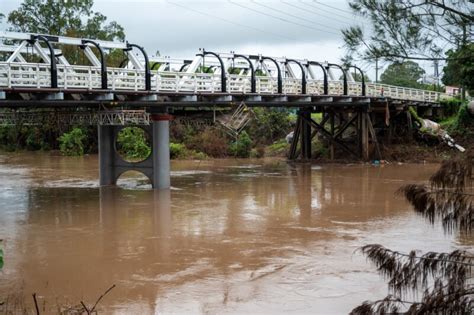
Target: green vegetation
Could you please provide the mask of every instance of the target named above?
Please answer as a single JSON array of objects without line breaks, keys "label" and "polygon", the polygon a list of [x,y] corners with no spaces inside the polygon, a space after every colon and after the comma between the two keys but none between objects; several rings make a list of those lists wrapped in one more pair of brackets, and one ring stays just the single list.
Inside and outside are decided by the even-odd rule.
[{"label": "green vegetation", "polygon": [[474,95],[474,43],[468,43],[470,44],[463,45],[456,49],[451,49],[445,53],[449,59],[446,65],[443,69],[443,76],[442,81],[445,85],[462,86],[468,91],[471,96]]},{"label": "green vegetation", "polygon": [[454,98],[443,99],[439,101],[443,109],[443,116],[446,117],[452,117],[450,116],[456,115],[460,108],[464,103],[461,99],[452,97]]},{"label": "green vegetation", "polygon": [[277,141],[268,146],[267,146],[265,154],[268,156],[281,156],[286,154],[290,147],[290,146],[289,142],[288,144],[285,139],[281,139]]},{"label": "green vegetation", "polygon": [[252,141],[246,131],[243,131],[234,142],[230,144],[229,151],[233,156],[243,158],[247,158],[250,156],[250,152],[252,147]]},{"label": "green vegetation", "polygon": [[184,144],[178,143],[170,143],[170,153],[171,159],[195,159],[199,160],[206,159],[207,157],[206,153],[200,152],[196,152],[198,151],[188,149]]},{"label": "green vegetation", "polygon": [[419,82],[422,78],[425,72],[418,64],[412,61],[407,61],[403,62],[395,62],[389,65],[384,72],[380,75],[380,82],[386,84],[407,87],[417,88],[421,88],[423,85]]},{"label": "green vegetation", "polygon": [[441,126],[445,129],[450,133],[454,135],[460,135],[467,136],[471,134],[472,127],[474,127],[474,119],[469,112],[468,108],[467,103],[462,104],[456,114],[448,118],[441,122],[440,121]]},{"label": "green vegetation", "polygon": [[117,150],[121,156],[127,160],[132,161],[138,161],[146,159],[151,153],[151,149],[148,143],[147,134],[142,128],[136,127],[126,127],[121,130],[118,134],[117,141]]},{"label": "green vegetation", "polygon": [[80,128],[74,128],[69,132],[65,133],[59,137],[60,146],[60,150],[63,155],[72,156],[80,156],[84,154],[84,142],[87,137],[85,132]]}]

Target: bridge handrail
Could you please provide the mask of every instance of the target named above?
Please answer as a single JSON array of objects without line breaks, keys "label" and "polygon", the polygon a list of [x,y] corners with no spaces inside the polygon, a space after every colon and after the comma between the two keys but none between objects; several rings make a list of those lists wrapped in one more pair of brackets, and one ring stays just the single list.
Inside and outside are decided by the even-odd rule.
[{"label": "bridge handrail", "polygon": [[[152,91],[197,92],[221,92],[221,74],[207,73],[192,73],[152,70],[151,75]],[[6,62],[0,62],[0,88],[7,87],[49,88],[50,83],[50,65],[43,63]],[[101,67],[80,65],[66,65],[58,64],[58,88],[72,88],[101,89]],[[400,99],[429,102],[437,102],[442,98],[447,97],[446,93],[395,86],[378,83],[366,83],[366,96],[371,97],[388,97]],[[108,88],[112,90],[144,90],[146,82],[144,70],[108,67],[107,71],[108,79]],[[251,78],[247,75],[228,74],[226,88],[231,93],[251,93]],[[270,76],[256,76],[256,92],[276,94],[278,90],[278,80]],[[283,94],[301,94],[301,80],[294,78],[283,78]],[[324,80],[307,79],[307,93],[322,95],[324,91]],[[329,95],[343,95],[343,82],[339,80],[329,80],[328,85]],[[348,82],[348,95],[361,95],[361,82]]]}]

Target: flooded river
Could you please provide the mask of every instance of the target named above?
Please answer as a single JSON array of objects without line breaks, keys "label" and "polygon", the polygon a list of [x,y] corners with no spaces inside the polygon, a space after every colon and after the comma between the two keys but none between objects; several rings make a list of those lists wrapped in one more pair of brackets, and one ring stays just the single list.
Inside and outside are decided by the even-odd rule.
[{"label": "flooded river", "polygon": [[71,158],[28,153],[0,155],[0,237],[3,241],[5,264],[0,273],[0,300],[12,305],[32,306],[31,293],[37,292],[40,308],[51,314],[60,306],[84,304],[91,305],[110,285],[117,285],[99,304],[100,314],[345,314],[364,300],[383,298],[388,290],[386,284],[360,254],[353,252],[364,244],[379,243],[397,250],[450,250],[461,242],[456,236],[445,235],[439,226],[432,227],[414,213],[403,198],[393,194],[404,183],[426,180],[435,169],[436,165],[292,165],[279,160],[264,161],[260,160],[172,161],[172,191],[164,192],[150,190],[144,179],[125,173],[118,188],[98,188],[98,157]]}]

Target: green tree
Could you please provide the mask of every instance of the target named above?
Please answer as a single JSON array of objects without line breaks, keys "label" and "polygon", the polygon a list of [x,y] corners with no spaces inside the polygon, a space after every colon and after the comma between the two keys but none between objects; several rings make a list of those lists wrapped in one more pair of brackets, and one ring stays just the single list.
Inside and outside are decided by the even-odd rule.
[{"label": "green tree", "polygon": [[20,7],[8,14],[8,22],[11,26],[11,30],[15,31],[57,35],[91,38],[106,40],[125,40],[124,28],[114,21],[106,24],[107,17],[100,13],[92,10],[93,0],[76,0],[72,1],[64,0],[24,0]]},{"label": "green tree", "polygon": [[[474,257],[472,252],[460,249],[449,253],[430,252],[422,254],[414,250],[409,253],[395,251],[378,244],[365,245],[360,250],[377,268],[388,280],[390,294],[383,299],[376,301],[367,301],[354,309],[351,313],[355,315],[378,314],[473,314],[474,288],[472,284],[473,278]],[[450,233],[458,231],[466,237],[472,236],[474,224],[474,211],[473,202],[474,182],[473,173],[474,159],[471,155],[463,160],[455,160],[445,161],[438,171],[430,178],[430,185],[420,184],[411,184],[403,187],[399,190],[412,205],[416,213],[425,218],[430,224],[441,223],[445,232]]]},{"label": "green tree", "polygon": [[84,142],[87,137],[85,132],[80,128],[74,128],[69,132],[65,133],[59,137],[60,146],[60,150],[62,154],[70,156],[80,156],[84,154]]},{"label": "green tree", "polygon": [[428,1],[410,0],[352,0],[349,4],[354,13],[371,22],[370,27],[363,30],[361,26],[352,26],[342,31],[343,37],[349,56],[355,56],[367,60],[372,60],[379,58],[390,60],[411,59],[424,59],[439,58],[444,50],[449,49],[467,41],[470,26],[474,21],[474,8],[469,0],[445,1],[432,0]]},{"label": "green tree", "polygon": [[412,61],[406,61],[404,62],[395,62],[389,65],[385,71],[381,74],[380,81],[381,83],[399,86],[417,88],[422,86],[422,84],[418,82],[426,72],[416,63]]},{"label": "green tree", "polygon": [[[113,41],[116,40],[121,41],[125,41],[125,35],[123,27],[114,21],[107,23],[107,17],[100,13],[92,10],[93,0],[24,0],[18,9],[14,10],[8,14],[7,22],[11,25],[10,30],[13,31],[57,35],[84,38],[88,38]],[[83,60],[81,50],[73,46],[63,46],[62,51],[67,60],[72,63],[78,63],[78,61]],[[123,58],[121,52],[117,54],[116,50],[110,50],[107,59],[109,65],[117,66]]]},{"label": "green tree", "polygon": [[468,91],[470,95],[474,95],[474,43],[469,43],[468,45],[462,46],[458,49],[452,49],[447,52],[448,61],[446,65],[443,69],[443,75],[442,80],[443,84],[447,85],[462,86]]},{"label": "green tree", "polygon": [[232,155],[236,157],[247,158],[250,156],[252,145],[252,141],[247,132],[243,131],[234,142],[230,144],[229,150]]}]

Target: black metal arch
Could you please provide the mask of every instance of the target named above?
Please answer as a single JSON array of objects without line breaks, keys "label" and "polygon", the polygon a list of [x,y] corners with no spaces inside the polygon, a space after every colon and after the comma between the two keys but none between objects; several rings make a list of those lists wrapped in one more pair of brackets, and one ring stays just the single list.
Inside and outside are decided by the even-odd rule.
[{"label": "black metal arch", "polygon": [[299,61],[292,59],[287,59],[285,63],[287,64],[290,63],[295,63],[300,67],[302,75],[302,86],[301,88],[302,94],[306,94],[306,84],[307,86],[306,74],[305,70],[303,66]]},{"label": "black metal arch", "polygon": [[151,88],[151,72],[148,55],[147,54],[144,48],[138,45],[134,44],[127,43],[127,50],[132,50],[133,48],[137,48],[141,52],[144,57],[145,61],[145,90],[150,92]]},{"label": "black metal arch", "polygon": [[196,55],[203,57],[207,55],[212,55],[216,57],[219,61],[221,69],[221,92],[227,92],[226,75],[226,71],[223,60],[221,58],[218,54],[210,51],[207,51],[203,49],[202,52],[202,53]]},{"label": "black metal arch", "polygon": [[327,72],[325,68],[321,63],[314,61],[308,61],[307,67],[308,66],[315,65],[320,67],[322,69],[323,73],[323,93],[324,95],[328,95],[328,81]]},{"label": "black metal arch", "polygon": [[101,46],[96,42],[92,40],[86,39],[84,39],[80,42],[82,42],[81,48],[84,49],[86,48],[86,44],[89,43],[93,45],[98,49],[100,57],[101,67],[101,89],[107,89],[108,87],[107,73],[107,69],[104,51],[103,50]]},{"label": "black metal arch", "polygon": [[256,93],[256,84],[255,71],[254,66],[250,59],[247,56],[239,54],[234,54],[234,58],[241,58],[245,59],[248,63],[251,71],[251,93]]},{"label": "black metal arch", "polygon": [[343,95],[348,95],[348,91],[347,78],[346,72],[343,67],[337,64],[329,63],[327,65],[327,69],[329,69],[331,67],[336,67],[340,69],[342,71],[343,75]]},{"label": "black metal arch", "polygon": [[352,66],[349,66],[349,68],[353,68],[356,69],[360,72],[361,76],[362,90],[362,94],[360,95],[365,96],[366,96],[366,87],[365,83],[364,72],[358,67],[354,65],[350,65]]},{"label": "black metal arch", "polygon": [[260,58],[260,62],[262,62],[266,60],[268,60],[272,61],[275,65],[277,69],[277,74],[278,78],[277,79],[278,89],[278,93],[281,94],[282,94],[283,87],[282,80],[281,70],[277,61],[274,59],[270,57],[263,56]]},{"label": "black metal arch", "polygon": [[38,40],[45,42],[48,47],[50,54],[50,60],[51,88],[58,88],[58,83],[57,64],[54,49],[51,44],[47,37],[42,35],[31,35],[31,41],[34,42]]}]

